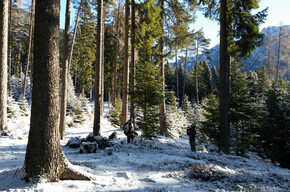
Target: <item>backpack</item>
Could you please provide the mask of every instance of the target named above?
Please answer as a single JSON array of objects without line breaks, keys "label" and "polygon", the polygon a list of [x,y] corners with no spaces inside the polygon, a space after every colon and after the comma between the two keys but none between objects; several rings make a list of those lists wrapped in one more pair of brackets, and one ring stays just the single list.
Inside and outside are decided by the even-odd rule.
[{"label": "backpack", "polygon": [[123,129],[125,132],[128,132],[130,128],[129,123],[128,122],[124,124]]}]

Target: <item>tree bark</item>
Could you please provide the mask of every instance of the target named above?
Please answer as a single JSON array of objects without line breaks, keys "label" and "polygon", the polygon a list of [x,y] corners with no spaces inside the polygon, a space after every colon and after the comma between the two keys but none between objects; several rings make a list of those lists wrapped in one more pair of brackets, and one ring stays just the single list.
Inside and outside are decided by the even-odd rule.
[{"label": "tree bark", "polygon": [[0,135],[6,135],[8,131],[7,124],[7,61],[8,31],[8,0],[2,0],[0,4]]},{"label": "tree bark", "polygon": [[102,93],[101,95],[102,83],[102,65],[102,58],[103,52],[102,48],[103,42],[102,43],[103,38],[102,35],[103,29],[102,31],[103,23],[102,25],[103,17],[103,0],[98,0],[98,14],[97,33],[97,37],[96,35],[97,41],[96,60],[96,66],[95,93],[95,103],[94,120],[94,124],[93,131],[94,135],[101,135],[100,127],[101,121],[101,99]]},{"label": "tree bark", "polygon": [[66,116],[67,98],[67,81],[69,69],[68,66],[69,59],[68,57],[69,45],[68,40],[69,42],[69,34],[70,18],[71,0],[67,0],[66,3],[66,9],[65,26],[63,44],[62,73],[62,78],[61,83],[62,81],[61,94],[60,113],[60,139],[62,139],[63,140],[65,136]]},{"label": "tree bark", "polygon": [[129,61],[128,63],[129,57],[129,48],[128,44],[129,26],[129,20],[130,4],[129,0],[126,0],[125,11],[125,38],[124,55],[123,82],[123,88],[122,103],[121,122],[121,127],[127,121],[128,111],[128,93],[129,75]]},{"label": "tree bark", "polygon": [[176,96],[179,104],[179,84],[178,69],[178,55],[177,48],[175,45],[175,49],[176,63],[176,93],[177,95]]},{"label": "tree bark", "polygon": [[21,97],[21,101],[24,102],[25,98],[25,94],[26,90],[27,81],[29,70],[29,65],[31,53],[32,36],[33,28],[33,18],[34,4],[34,0],[32,0],[31,3],[31,13],[30,22],[29,39],[28,49],[27,58],[27,62],[25,75],[23,85]]},{"label": "tree bark", "polygon": [[131,5],[132,9],[131,16],[131,57],[130,76],[130,93],[131,97],[130,102],[130,117],[132,120],[135,128],[135,105],[134,101],[135,101],[134,97],[135,85],[136,64],[135,55],[135,27],[136,29],[135,22],[135,0],[131,0]]},{"label": "tree bark", "polygon": [[159,118],[160,130],[159,130],[161,135],[164,135],[166,132],[166,119],[165,112],[166,114],[165,103],[165,81],[164,62],[164,58],[163,60],[164,54],[164,29],[163,25],[164,19],[164,0],[159,0],[159,4],[161,8],[161,11],[160,16],[162,20],[162,31],[163,33],[159,40],[159,52],[160,56],[159,71],[159,76],[161,80],[162,86],[162,95],[163,97],[162,102],[159,106],[159,111],[160,115]]},{"label": "tree bark", "polygon": [[72,40],[70,52],[68,60],[68,68],[69,70],[72,58],[73,51],[75,40],[76,35],[78,26],[78,21],[80,14],[81,8],[83,1],[84,0],[81,0],[80,5],[79,5],[77,14],[75,23],[73,35]]},{"label": "tree bark", "polygon": [[278,47],[277,53],[277,57],[276,72],[275,79],[275,83],[277,83],[279,76],[279,71],[280,57],[281,42],[282,28],[282,26],[280,26],[279,31]]},{"label": "tree bark", "polygon": [[184,77],[183,86],[182,101],[183,105],[184,103],[185,90],[186,84],[186,78],[187,72],[186,74],[187,66],[187,58],[188,50],[188,46],[186,45],[185,59],[184,68]]},{"label": "tree bark", "polygon": [[226,0],[221,0],[220,3],[221,10],[220,21],[220,71],[219,69],[220,75],[220,91],[219,98],[220,102],[219,106],[220,125],[219,147],[219,151],[229,155],[230,151],[230,114],[229,116],[230,110],[230,105],[229,107],[230,99],[229,85],[230,63],[230,57],[228,51],[228,39],[227,41],[228,33],[228,24],[227,9],[227,5],[228,1]]},{"label": "tree bark", "polygon": [[199,98],[198,94],[199,96],[198,81],[198,54],[199,48],[198,41],[195,42],[197,42],[196,53],[196,57],[195,72],[195,77],[196,91],[196,103],[199,104]]},{"label": "tree bark", "polygon": [[116,45],[115,56],[114,73],[113,90],[113,97],[112,102],[114,106],[117,96],[117,78],[118,70],[117,72],[118,68],[118,57],[119,41],[119,22],[120,12],[120,8],[121,0],[119,0],[118,7],[118,12],[116,22]]},{"label": "tree bark", "polygon": [[104,20],[105,16],[104,15],[104,11],[103,9],[103,14],[101,22],[102,22],[102,30],[101,34],[102,40],[102,46],[101,44],[102,48],[101,48],[103,51],[102,50],[101,60],[101,107],[100,116],[103,117],[104,107],[104,34],[105,29]]},{"label": "tree bark", "polygon": [[[26,180],[42,178],[45,178],[49,181],[56,181],[59,179],[78,179],[89,180],[90,178],[77,172],[70,168],[68,162],[67,162],[60,146],[59,127],[59,22],[60,4],[59,0],[37,0],[35,7],[35,21],[34,50],[34,59],[35,63],[33,69],[33,87],[30,128],[28,142],[25,159],[24,168],[26,172]],[[68,172],[70,177],[66,177]]]}]

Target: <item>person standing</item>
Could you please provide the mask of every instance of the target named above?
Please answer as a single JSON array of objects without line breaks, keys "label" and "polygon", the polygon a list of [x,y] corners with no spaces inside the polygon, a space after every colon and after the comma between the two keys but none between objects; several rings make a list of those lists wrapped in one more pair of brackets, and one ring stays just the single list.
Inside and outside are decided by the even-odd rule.
[{"label": "person standing", "polygon": [[130,143],[131,137],[131,133],[134,129],[132,125],[132,119],[129,119],[123,126],[124,133],[127,137],[127,143]]}]

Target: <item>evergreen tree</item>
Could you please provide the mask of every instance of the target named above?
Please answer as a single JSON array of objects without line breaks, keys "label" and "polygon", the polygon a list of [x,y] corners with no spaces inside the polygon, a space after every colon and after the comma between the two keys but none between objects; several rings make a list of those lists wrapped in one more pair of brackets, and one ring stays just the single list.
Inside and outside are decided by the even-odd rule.
[{"label": "evergreen tree", "polygon": [[[182,110],[178,108],[177,98],[175,96],[174,92],[171,92],[170,95],[168,103],[169,105],[168,110],[166,116],[166,122],[168,130],[168,134],[170,137],[177,138],[185,136],[186,130],[186,129],[189,125],[189,124],[185,115],[184,115]],[[191,111],[189,110],[191,109],[187,108],[188,110],[187,112]],[[185,108],[188,107],[189,106],[184,106]],[[190,116],[187,117],[190,118]]]},{"label": "evergreen tree", "polygon": [[[58,131],[59,121],[59,57],[59,24],[60,2],[56,0],[43,0],[39,1],[36,1],[35,12],[35,29],[34,52],[34,59],[35,63],[33,69],[33,94],[31,112],[31,118],[29,136],[24,165],[25,177],[28,182],[30,178],[39,180],[39,178],[44,178],[50,181],[55,181],[61,179],[90,180],[90,178],[72,169],[62,151],[60,144],[59,129]],[[52,14],[47,14],[48,12]]]},{"label": "evergreen tree", "polygon": [[201,122],[201,126],[200,133],[201,131],[201,136],[200,140],[205,142],[209,141],[217,145],[219,145],[219,105],[218,97],[215,94],[211,93],[210,93],[208,97],[202,102],[203,114],[204,118],[205,116],[205,120]]},{"label": "evergreen tree", "polygon": [[256,134],[252,132],[252,129],[255,124],[255,119],[254,101],[250,95],[250,90],[248,86],[247,78],[245,73],[241,71],[241,69],[236,62],[233,62],[231,67],[230,82],[230,93],[231,97],[230,104],[231,108],[230,109],[230,121],[232,130],[231,130],[233,137],[232,142],[233,140],[233,146],[235,150],[236,155],[240,155],[244,156],[249,149],[253,143],[253,140]]},{"label": "evergreen tree", "polygon": [[202,70],[200,78],[200,97],[201,99],[208,96],[212,89],[211,86],[211,76],[209,67],[207,62],[205,61],[203,61],[201,65],[202,65]]},{"label": "evergreen tree", "polygon": [[266,111],[267,113],[264,119],[263,124],[263,130],[261,140],[263,144],[263,153],[267,156],[275,160],[284,152],[289,150],[289,119],[289,90],[285,92],[278,86],[274,86],[267,92],[266,105]]},{"label": "evergreen tree", "polygon": [[196,124],[195,117],[194,110],[190,101],[189,100],[187,95],[184,96],[184,101],[181,107],[182,107],[184,114],[186,118],[189,123],[189,125]]},{"label": "evergreen tree", "polygon": [[218,90],[219,88],[219,77],[218,72],[215,67],[215,65],[213,65],[211,69],[211,81],[212,79],[211,84],[211,86],[213,90]]},{"label": "evergreen tree", "polygon": [[140,60],[136,63],[136,84],[134,97],[136,100],[137,108],[138,106],[142,113],[138,115],[138,119],[137,126],[143,130],[145,137],[151,137],[155,135],[157,131],[158,125],[155,123],[158,122],[158,106],[162,100],[162,84],[158,75],[157,58],[156,60],[157,47],[154,46],[154,41],[159,37],[161,33],[160,26],[160,16],[159,18],[160,9],[155,5],[153,0],[148,0],[143,3],[136,5],[140,18],[139,24],[136,30],[136,47],[139,51]]},{"label": "evergreen tree", "polygon": [[79,29],[77,33],[76,42],[74,50],[74,55],[72,63],[72,73],[74,77],[75,81],[76,88],[79,88],[83,96],[87,93],[89,93],[92,88],[93,76],[94,72],[93,71],[93,63],[95,59],[96,44],[95,35],[95,28],[96,18],[92,12],[90,5],[86,2],[84,2],[81,8],[79,24]]},{"label": "evergreen tree", "polygon": [[6,135],[8,131],[7,124],[7,60],[8,32],[8,0],[2,0],[0,4],[0,16],[1,14],[0,23],[0,135]]}]

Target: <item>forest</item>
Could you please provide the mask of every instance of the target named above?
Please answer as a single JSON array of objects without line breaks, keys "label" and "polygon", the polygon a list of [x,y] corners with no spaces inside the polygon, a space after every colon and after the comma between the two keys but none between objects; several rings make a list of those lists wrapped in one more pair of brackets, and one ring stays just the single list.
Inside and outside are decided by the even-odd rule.
[{"label": "forest", "polygon": [[[145,0],[141,1],[129,0],[66,0],[65,15],[60,15],[60,0],[2,0],[0,6],[0,152],[3,163],[0,167],[0,182],[3,186],[0,191],[11,189],[12,181],[5,185],[6,178],[15,177],[24,182],[18,187],[24,189],[25,183],[40,183],[40,178],[44,178],[47,183],[69,180],[94,181],[106,177],[98,166],[105,167],[116,175],[131,181],[131,185],[119,184],[122,189],[108,181],[106,184],[92,183],[88,191],[102,191],[137,190],[139,186],[142,191],[203,191],[224,189],[228,191],[280,191],[289,190],[290,144],[290,26],[281,24],[277,27],[269,27],[261,31],[259,27],[266,21],[268,8],[258,11],[260,0],[239,1],[233,0]],[[159,169],[168,171],[171,160],[174,171],[166,174],[168,180],[149,176],[144,179],[139,175],[138,182],[157,183],[153,186],[138,185],[128,171],[113,170],[108,163],[114,160],[115,156],[122,166],[128,162],[133,164],[136,176],[143,167],[155,172]],[[198,11],[208,18],[219,24],[219,45],[210,48],[210,39],[206,37],[203,28],[195,28]],[[126,143],[123,126],[130,119],[138,137],[131,143]],[[13,159],[9,153],[16,153],[12,147],[21,143],[21,157],[16,157],[18,169],[6,169],[3,162],[11,163]],[[269,170],[260,177],[249,174],[258,170],[238,170],[234,169],[258,161],[257,167]],[[88,154],[77,154],[70,145],[77,142],[82,151],[97,153],[98,163],[90,161],[95,157]],[[30,184],[30,190],[55,191],[48,185],[40,185],[33,188]],[[195,188],[190,184],[194,179],[215,184],[196,184]],[[152,155],[153,162],[138,161],[143,152],[146,159]],[[81,147],[86,144],[98,148],[92,151]],[[65,18],[64,29],[60,28],[60,17]],[[250,179],[242,180],[244,171],[250,175]],[[231,178],[227,166],[237,174]],[[188,136],[187,131],[194,133],[194,138]],[[65,192],[72,184],[65,183]],[[163,165],[155,167],[159,160]],[[271,174],[275,179],[270,182]],[[223,170],[216,167],[224,166]]]}]

